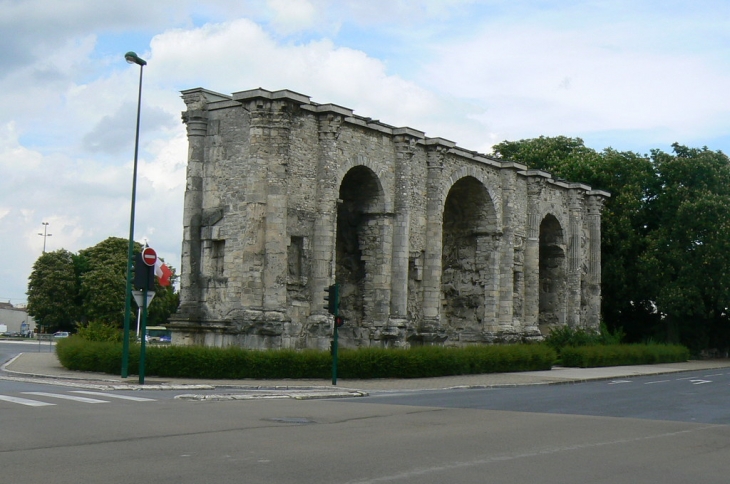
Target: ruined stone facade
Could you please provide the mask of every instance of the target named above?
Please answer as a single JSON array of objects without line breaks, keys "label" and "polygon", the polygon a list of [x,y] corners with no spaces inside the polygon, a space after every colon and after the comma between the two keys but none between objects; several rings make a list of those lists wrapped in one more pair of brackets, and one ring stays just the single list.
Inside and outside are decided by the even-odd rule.
[{"label": "ruined stone facade", "polygon": [[336,282],[341,285],[341,313],[347,321],[339,332],[340,344],[348,347],[441,344],[455,346],[540,339],[551,326],[599,327],[601,264],[601,207],[608,194],[578,183],[565,182],[517,163],[500,161],[456,146],[453,142],[355,115],[350,109],[331,104],[316,104],[306,96],[290,91],[248,90],[227,96],[199,88],[183,91],[189,147],[179,310],[170,322],[174,344],[237,345],[253,348],[329,348],[333,321],[324,308],[325,287]]}]

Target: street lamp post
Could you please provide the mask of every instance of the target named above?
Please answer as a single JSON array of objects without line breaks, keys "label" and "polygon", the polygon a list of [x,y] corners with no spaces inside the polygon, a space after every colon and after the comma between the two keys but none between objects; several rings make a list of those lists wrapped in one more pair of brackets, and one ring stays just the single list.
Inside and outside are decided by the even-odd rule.
[{"label": "street lamp post", "polygon": [[125,379],[128,375],[129,345],[130,319],[132,294],[132,278],[134,233],[136,189],[138,158],[140,116],[142,85],[143,67],[148,63],[131,51],[125,54],[126,61],[131,64],[136,64],[140,66],[140,71],[137,114],[134,155],[130,221],[127,266],[127,275],[125,297],[124,329],[121,377]]},{"label": "street lamp post", "polygon": [[45,222],[41,222],[44,227],[44,232],[42,233],[38,233],[38,235],[43,236],[43,241],[44,239],[43,246],[43,253],[47,252],[46,251],[46,239],[48,236],[52,236],[52,234],[48,234],[47,232],[47,228],[49,224],[50,223]]}]

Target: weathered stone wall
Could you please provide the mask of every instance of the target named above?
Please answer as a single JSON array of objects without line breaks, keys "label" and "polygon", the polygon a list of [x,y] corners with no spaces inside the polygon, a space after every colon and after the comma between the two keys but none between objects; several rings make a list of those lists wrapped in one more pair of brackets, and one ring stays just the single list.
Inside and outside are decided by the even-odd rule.
[{"label": "weathered stone wall", "polygon": [[181,306],[171,322],[175,344],[238,345],[255,348],[328,348],[333,324],[324,307],[324,288],[337,281],[341,288],[341,313],[347,320],[340,332],[340,344],[351,347],[432,344],[458,345],[540,339],[551,326],[598,327],[600,292],[600,211],[607,193],[591,190],[588,186],[553,179],[549,174],[461,149],[452,142],[409,128],[398,128],[355,115],[351,110],[335,105],[314,103],[306,96],[289,91],[250,90],[227,96],[199,88],[183,92],[189,149],[181,275]]}]

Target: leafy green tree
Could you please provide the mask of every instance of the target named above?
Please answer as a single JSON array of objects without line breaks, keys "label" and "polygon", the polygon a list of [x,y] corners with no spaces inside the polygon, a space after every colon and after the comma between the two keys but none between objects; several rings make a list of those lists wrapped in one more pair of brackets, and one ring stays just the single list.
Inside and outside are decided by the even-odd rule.
[{"label": "leafy green tree", "polygon": [[513,142],[507,141],[494,146],[494,153],[500,157],[524,163],[530,168],[548,171],[556,177],[589,184],[592,188],[609,191],[612,195],[605,203],[602,220],[602,319],[611,331],[625,331],[627,340],[638,341],[650,336],[649,330],[658,322],[658,314],[646,291],[642,286],[645,282],[636,278],[640,258],[646,248],[648,223],[645,205],[655,191],[656,177],[650,158],[631,152],[620,152],[609,148],[600,153],[585,146],[581,138],[569,138],[560,136],[552,138],[544,137]]},{"label": "leafy green tree", "polygon": [[579,138],[539,138],[512,142],[506,141],[495,146],[494,153],[504,158],[522,162],[531,168],[545,170],[557,177],[585,183],[610,192],[602,216],[602,318],[612,331],[624,329],[628,341],[657,340],[683,343],[696,351],[707,348],[727,349],[730,345],[730,326],[727,313],[730,306],[730,259],[726,257],[730,248],[730,163],[727,156],[720,152],[686,147],[675,143],[671,154],[655,150],[648,156],[608,149],[598,152],[586,147]]},{"label": "leafy green tree", "polygon": [[[111,237],[94,246],[81,250],[77,257],[66,250],[66,273],[70,284],[66,297],[58,297],[58,290],[50,291],[54,286],[43,285],[41,276],[38,283],[31,275],[33,285],[29,285],[29,307],[33,300],[53,302],[44,306],[49,308],[44,315],[51,321],[59,320],[64,321],[63,329],[72,330],[78,321],[84,328],[88,322],[122,328],[124,316],[127,267],[128,239]],[[163,287],[156,281],[154,289],[156,294],[148,309],[148,325],[164,325],[171,314],[175,312],[179,303],[179,296],[174,290],[174,282],[177,278],[174,268],[170,267],[173,273],[171,286]],[[131,324],[136,327],[137,309],[133,301],[131,316]],[[140,253],[141,245],[135,243],[134,254]]]},{"label": "leafy green tree", "polygon": [[[124,318],[125,297],[127,270],[128,239],[111,237],[94,246],[80,251],[78,256],[83,260],[84,270],[81,275],[80,293],[82,298],[83,315],[86,320],[113,324],[121,326]],[[135,244],[134,252],[138,253],[141,249],[140,244]]]},{"label": "leafy green tree", "polygon": [[28,291],[28,312],[46,332],[64,331],[71,331],[80,313],[80,306],[78,302],[78,280],[75,268],[75,256],[70,252],[63,249],[45,253],[36,260],[29,278]]},{"label": "leafy green tree", "polygon": [[655,150],[651,154],[659,178],[659,190],[651,197],[647,207],[650,231],[647,250],[642,258],[643,269],[638,273],[644,279],[662,319],[655,332],[664,339],[681,342],[696,351],[707,348],[727,349],[730,345],[730,326],[727,312],[730,305],[730,211],[730,159],[721,152],[686,147],[675,143],[673,147],[674,155]]}]

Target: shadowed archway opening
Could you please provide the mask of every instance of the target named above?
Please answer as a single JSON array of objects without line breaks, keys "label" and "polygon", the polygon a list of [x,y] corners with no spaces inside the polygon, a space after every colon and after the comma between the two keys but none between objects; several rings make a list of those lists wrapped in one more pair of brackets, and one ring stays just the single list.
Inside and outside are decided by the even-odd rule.
[{"label": "shadowed archway opening", "polygon": [[540,226],[539,245],[539,317],[538,322],[540,331],[544,335],[548,335],[551,329],[566,324],[566,304],[567,276],[566,266],[565,247],[562,227],[557,219],[552,215],[547,215],[543,220]]},{"label": "shadowed archway opening", "polygon": [[495,210],[487,189],[480,181],[472,177],[465,177],[456,182],[451,188],[446,198],[443,215],[441,292],[442,296],[442,320],[450,329],[482,331],[490,283],[495,276],[491,265],[497,227]]},{"label": "shadowed archway opening", "polygon": [[376,302],[372,283],[373,273],[377,271],[373,261],[379,259],[375,254],[378,248],[381,235],[377,220],[378,215],[384,211],[383,192],[379,179],[373,171],[364,166],[358,166],[351,169],[344,178],[340,186],[337,216],[336,256],[336,280],[340,285],[340,314],[346,319],[348,328],[357,327],[368,318]]}]

